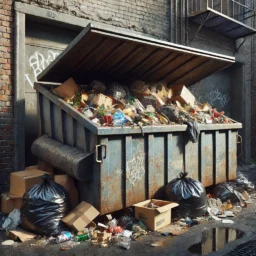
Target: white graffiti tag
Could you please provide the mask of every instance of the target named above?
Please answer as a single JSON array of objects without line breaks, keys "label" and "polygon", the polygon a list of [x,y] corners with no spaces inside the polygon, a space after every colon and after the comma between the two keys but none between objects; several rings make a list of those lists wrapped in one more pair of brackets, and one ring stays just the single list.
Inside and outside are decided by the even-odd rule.
[{"label": "white graffiti tag", "polygon": [[210,93],[206,95],[206,98],[208,102],[212,105],[217,101],[219,101],[221,106],[224,107],[230,100],[227,96],[227,95],[221,93],[218,89],[213,89],[215,90],[210,91]]},{"label": "white graffiti tag", "polygon": [[31,56],[29,58],[29,66],[33,71],[33,75],[35,76],[31,78],[29,74],[25,74],[25,78],[33,89],[33,82],[36,81],[37,81],[37,77],[51,62],[55,60],[58,55],[60,54],[59,52],[55,52],[51,50],[49,50],[45,55],[37,51]]},{"label": "white graffiti tag", "polygon": [[140,180],[145,176],[144,159],[144,153],[142,152],[138,153],[137,153],[135,157],[131,160],[127,162],[127,168],[126,173],[127,171],[127,177],[133,186],[135,186],[136,181]]}]

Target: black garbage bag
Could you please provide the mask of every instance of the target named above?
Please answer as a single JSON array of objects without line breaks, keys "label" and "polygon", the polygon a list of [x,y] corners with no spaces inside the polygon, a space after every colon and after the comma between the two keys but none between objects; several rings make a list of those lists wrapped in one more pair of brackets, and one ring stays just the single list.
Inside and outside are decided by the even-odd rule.
[{"label": "black garbage bag", "polygon": [[21,210],[21,220],[23,228],[29,231],[42,235],[50,236],[54,236],[58,235],[62,231],[67,230],[64,224],[60,220],[70,211],[69,204],[69,200],[68,195],[64,187],[52,181],[49,175],[46,174],[42,176],[43,182],[35,185],[28,191],[24,194],[23,198],[23,202]]},{"label": "black garbage bag", "polygon": [[169,182],[166,187],[166,195],[168,200],[173,201],[179,203],[179,209],[178,209],[180,217],[189,217],[193,218],[202,216],[207,210],[208,205],[207,204],[207,198],[205,189],[201,183],[191,178],[186,177],[188,173],[180,173],[180,178],[177,178]]},{"label": "black garbage bag", "polygon": [[238,191],[236,186],[235,183],[231,182],[224,182],[219,184],[218,184],[214,187],[213,192],[214,199],[215,198],[219,198],[222,202],[223,203],[229,200],[233,203],[239,203],[240,201],[240,200],[236,191]]},{"label": "black garbage bag", "polygon": [[195,121],[189,121],[184,123],[188,125],[187,131],[189,136],[189,139],[194,143],[196,143],[198,140],[200,132],[198,123]]}]

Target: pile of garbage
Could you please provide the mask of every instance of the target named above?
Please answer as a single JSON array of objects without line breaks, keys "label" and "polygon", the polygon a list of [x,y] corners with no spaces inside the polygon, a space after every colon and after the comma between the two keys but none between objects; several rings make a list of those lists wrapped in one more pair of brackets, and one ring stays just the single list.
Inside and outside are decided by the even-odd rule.
[{"label": "pile of garbage", "polygon": [[141,81],[135,81],[129,87],[116,82],[109,83],[108,85],[96,80],[92,81],[90,85],[84,85],[78,86],[72,78],[70,78],[58,87],[52,88],[53,93],[62,98],[76,109],[83,114],[93,122],[100,126],[131,126],[166,125],[185,124],[189,122],[197,122],[203,124],[234,123],[233,121],[225,116],[223,111],[219,112],[207,103],[203,104],[198,103],[195,98],[187,88],[183,85],[176,85],[168,88],[166,82],[160,82],[151,84]]}]

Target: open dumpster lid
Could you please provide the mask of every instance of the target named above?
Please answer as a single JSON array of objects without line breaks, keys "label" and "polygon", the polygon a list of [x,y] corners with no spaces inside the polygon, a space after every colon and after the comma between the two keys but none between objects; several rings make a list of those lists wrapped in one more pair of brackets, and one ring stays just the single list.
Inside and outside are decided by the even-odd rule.
[{"label": "open dumpster lid", "polygon": [[115,81],[124,81],[128,82],[138,79],[153,82],[164,80],[169,84],[181,84],[190,85],[220,70],[229,66],[235,62],[235,58],[228,56],[200,50],[171,43],[144,36],[140,34],[125,29],[113,28],[107,25],[97,26],[89,24],[69,45],[38,77],[38,81],[45,82],[54,82],[61,83],[72,77],[80,84],[85,84],[89,82],[93,79],[99,79]]}]

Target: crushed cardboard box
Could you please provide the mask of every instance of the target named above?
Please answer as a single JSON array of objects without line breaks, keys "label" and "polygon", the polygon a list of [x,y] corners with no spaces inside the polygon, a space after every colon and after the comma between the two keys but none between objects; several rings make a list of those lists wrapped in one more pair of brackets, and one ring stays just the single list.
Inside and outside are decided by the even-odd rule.
[{"label": "crushed cardboard box", "polygon": [[91,204],[88,203],[83,201],[74,209],[67,215],[61,220],[69,227],[77,231],[83,231],[84,228],[96,218],[99,214],[98,210],[94,208]]},{"label": "crushed cardboard box", "polygon": [[100,106],[104,105],[104,107],[111,107],[113,103],[113,100],[109,97],[103,94],[91,94],[89,98],[93,97],[90,102],[92,104],[96,104],[94,105]]},{"label": "crushed cardboard box", "polygon": [[70,78],[63,83],[57,87],[53,89],[53,92],[58,96],[64,98],[64,100],[69,100],[73,98],[78,92],[79,90],[78,86],[74,80],[73,78]]},{"label": "crushed cardboard box", "polygon": [[20,209],[22,205],[22,197],[17,196],[10,193],[3,193],[1,196],[1,212],[4,214],[8,214],[14,210],[15,209]]},{"label": "crushed cardboard box", "polygon": [[12,172],[10,176],[10,193],[17,196],[22,197],[23,197],[24,193],[28,191],[32,186],[41,182],[42,182],[42,178],[41,177],[46,173],[37,169],[30,169],[28,170],[20,171],[16,172]]},{"label": "crushed cardboard box", "polygon": [[26,231],[24,230],[10,230],[8,233],[8,235],[12,240],[16,241],[17,240],[21,240],[19,241],[24,242],[34,239],[37,235],[34,234]]},{"label": "crushed cardboard box", "polygon": [[74,181],[72,177],[66,174],[61,174],[63,175],[55,175],[54,178],[54,182],[55,182],[63,186],[66,190],[68,192],[71,205],[72,209],[76,207],[78,204],[78,192],[76,187],[75,186]]},{"label": "crushed cardboard box", "polygon": [[[160,200],[152,199],[153,200],[148,200],[135,204],[135,218],[140,220],[144,222],[150,230],[154,231],[158,230],[163,227],[169,225],[171,222],[171,209],[178,206],[178,204],[173,202]],[[151,203],[151,202],[156,205],[160,207],[157,208],[149,208],[148,209],[147,204]]]},{"label": "crushed cardboard box", "polygon": [[193,108],[195,104],[195,98],[193,94],[187,89],[185,85],[174,85],[173,87],[172,85],[169,91],[169,95],[168,98],[171,98],[172,103],[173,102],[177,101],[181,103],[182,104],[190,104]]}]

